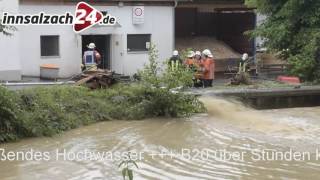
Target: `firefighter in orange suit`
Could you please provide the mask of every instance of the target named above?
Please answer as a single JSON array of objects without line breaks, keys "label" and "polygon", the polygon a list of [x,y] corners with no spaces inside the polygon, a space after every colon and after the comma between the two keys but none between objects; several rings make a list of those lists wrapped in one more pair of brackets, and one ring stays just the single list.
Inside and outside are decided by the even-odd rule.
[{"label": "firefighter in orange suit", "polygon": [[203,56],[202,67],[203,65],[203,85],[205,88],[210,87],[212,87],[212,85],[214,77],[215,66],[215,62],[213,58],[213,56],[210,50],[207,49],[202,52]]},{"label": "firefighter in orange suit", "polygon": [[189,51],[188,54],[187,58],[184,63],[185,63],[186,68],[187,68],[194,73],[192,80],[193,80],[193,86],[196,87],[197,87],[197,84],[199,79],[197,77],[198,66],[199,66],[195,58],[195,54],[194,51]]},{"label": "firefighter in orange suit", "polygon": [[201,52],[200,51],[196,51],[195,54],[195,59],[197,64],[201,64],[202,59],[201,54]]},{"label": "firefighter in orange suit", "polygon": [[186,67],[192,70],[194,70],[195,66],[195,58],[194,60],[195,53],[193,51],[189,51],[188,54],[187,58],[184,63],[185,63]]},{"label": "firefighter in orange suit", "polygon": [[195,54],[194,59],[194,63],[196,70],[195,69],[194,80],[194,87],[203,87],[203,72],[204,68],[203,67],[201,53],[200,51],[196,51]]}]

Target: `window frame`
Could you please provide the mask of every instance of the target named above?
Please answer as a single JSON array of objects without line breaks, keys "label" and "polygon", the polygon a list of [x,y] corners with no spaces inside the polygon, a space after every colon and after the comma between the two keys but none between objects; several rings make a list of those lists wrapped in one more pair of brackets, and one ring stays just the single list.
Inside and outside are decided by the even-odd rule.
[{"label": "window frame", "polygon": [[[40,35],[40,56],[42,59],[51,58],[60,58],[61,52],[60,46],[61,48],[60,39],[60,35]],[[58,54],[56,55],[42,55],[42,38],[45,37],[57,37],[58,41]]]},{"label": "window frame", "polygon": [[128,44],[129,46],[128,40],[129,42],[129,36],[132,35],[139,35],[137,36],[142,35],[148,35],[149,37],[149,43],[153,42],[152,41],[152,34],[150,33],[145,33],[141,34],[127,34],[127,53],[130,54],[137,54],[142,53],[144,54],[149,52],[149,49],[145,48],[147,49],[141,50],[129,50]]}]

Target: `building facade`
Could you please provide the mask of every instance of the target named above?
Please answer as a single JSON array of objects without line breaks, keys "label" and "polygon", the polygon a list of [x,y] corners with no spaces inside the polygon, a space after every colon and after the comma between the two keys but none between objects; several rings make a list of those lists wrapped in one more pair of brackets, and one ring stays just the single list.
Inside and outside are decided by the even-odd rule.
[{"label": "building facade", "polygon": [[[0,34],[0,80],[20,80],[21,78],[22,69],[20,61],[19,45],[19,40],[20,36],[18,32],[13,36],[4,36],[1,32]],[[4,0],[0,1],[0,12],[2,15],[1,11],[5,11],[13,13],[18,13],[19,5],[19,1],[17,0]]]},{"label": "building facade", "polygon": [[[254,29],[258,19],[253,9],[245,6],[243,0],[127,0],[96,0],[89,3],[103,13],[117,17],[117,24],[113,26],[95,26],[80,33],[74,33],[72,25],[45,25],[17,26],[18,30],[10,37],[0,35],[0,80],[20,80],[22,76],[40,77],[40,66],[44,64],[53,64],[59,67],[59,78],[68,78],[81,72],[82,55],[89,43],[94,42],[103,59],[101,67],[126,75],[133,75],[148,62],[148,48],[152,42],[159,52],[159,60],[164,61],[170,57],[173,50],[179,46],[177,39],[181,39],[192,42],[192,39],[207,37],[217,39],[239,54],[248,53],[254,57],[255,51],[255,42],[243,34],[248,30]],[[0,0],[0,14],[4,12],[24,14],[38,14],[42,12],[49,14],[64,14],[68,11],[74,15],[76,4],[81,1],[69,0]],[[204,46],[215,53],[215,44],[209,46],[198,43],[187,43],[195,50],[202,50]],[[137,24],[133,13],[137,7],[142,9],[144,16]],[[221,64],[222,72],[231,58],[227,57],[219,60],[216,64]]]},{"label": "building facade", "polygon": [[[143,23],[137,24],[133,24],[133,10],[137,4],[128,5],[124,6],[117,3],[108,4],[98,3],[91,3],[94,7],[102,12],[110,13],[117,18],[117,25],[113,26],[95,26],[79,34],[74,33],[72,26],[35,25],[31,26],[17,26],[18,30],[10,37],[1,37],[0,43],[1,51],[6,54],[0,58],[0,80],[19,80],[21,75],[26,76],[39,77],[40,73],[40,66],[43,64],[56,64],[59,68],[59,77],[65,79],[81,72],[82,53],[86,50],[87,45],[91,42],[95,43],[103,58],[103,67],[121,74],[132,75],[148,61],[148,51],[147,49],[151,42],[156,45],[159,52],[159,60],[164,60],[170,57],[174,44],[174,7],[170,5],[154,5],[142,6],[144,9],[144,18]],[[40,12],[44,12],[48,14],[64,14],[67,12],[75,12],[76,2],[64,3],[40,3],[36,1],[31,1],[3,0],[0,6],[2,11],[13,13],[14,12],[22,14],[37,14]]]}]

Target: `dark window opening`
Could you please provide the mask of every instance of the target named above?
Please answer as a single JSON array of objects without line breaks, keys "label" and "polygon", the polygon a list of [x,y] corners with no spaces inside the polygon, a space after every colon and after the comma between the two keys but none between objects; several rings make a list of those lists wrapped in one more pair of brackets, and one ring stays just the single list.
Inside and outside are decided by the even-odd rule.
[{"label": "dark window opening", "polygon": [[127,36],[127,48],[128,52],[135,52],[148,51],[150,46],[151,38],[151,34],[130,34],[128,35]]},{"label": "dark window opening", "polygon": [[41,56],[59,56],[59,36],[42,36],[40,37],[41,45]]}]

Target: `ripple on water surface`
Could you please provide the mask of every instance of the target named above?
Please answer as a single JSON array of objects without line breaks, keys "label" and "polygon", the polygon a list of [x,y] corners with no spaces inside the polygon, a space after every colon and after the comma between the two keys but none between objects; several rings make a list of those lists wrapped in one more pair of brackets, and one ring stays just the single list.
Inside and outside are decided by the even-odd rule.
[{"label": "ripple on water surface", "polygon": [[[254,160],[253,157],[267,149],[279,152],[296,151],[302,151],[313,152],[318,146],[320,130],[320,123],[318,119],[320,112],[320,107],[257,111],[245,107],[240,104],[219,99],[210,99],[204,102],[209,110],[208,114],[202,114],[186,119],[152,119],[141,121],[113,121],[100,123],[70,131],[52,138],[33,138],[14,143],[0,145],[7,151],[20,151],[32,149],[39,151],[48,151],[53,158],[57,149],[61,151],[65,150],[70,153],[82,152],[86,150],[94,153],[109,152],[124,152],[131,150],[142,153],[143,160],[137,162],[140,168],[135,171],[135,179],[160,179],[166,180],[179,179],[183,180],[220,179],[318,179],[318,173],[320,169],[320,164],[313,159],[309,161],[288,161],[284,160],[270,161]],[[118,168],[119,161],[99,160],[70,161],[56,160],[48,161],[0,161],[0,173],[1,179],[21,179],[25,180],[48,179],[70,179],[74,180],[93,179],[106,179],[110,180],[122,178]]]}]

